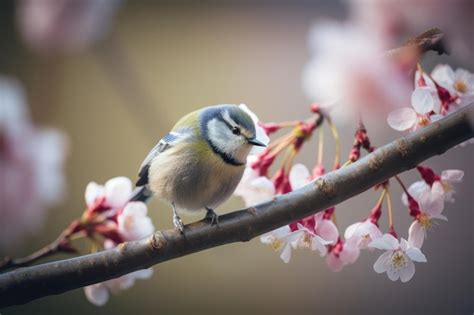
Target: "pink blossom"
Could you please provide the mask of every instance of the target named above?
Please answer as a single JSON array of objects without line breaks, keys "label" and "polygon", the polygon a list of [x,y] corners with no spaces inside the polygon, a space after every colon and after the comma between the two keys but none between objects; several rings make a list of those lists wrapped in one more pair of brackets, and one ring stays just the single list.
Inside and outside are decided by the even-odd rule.
[{"label": "pink blossom", "polygon": [[[410,213],[414,216],[415,220],[411,225],[409,229],[409,239],[410,243],[417,248],[421,248],[426,237],[426,233],[434,224],[434,219],[447,221],[447,218],[442,213],[444,206],[444,194],[441,185],[435,184],[431,187],[423,181],[416,182],[409,187],[408,191],[409,193],[415,201],[415,205],[416,209],[411,209]],[[413,200],[411,205],[405,193],[402,197],[403,203],[408,206],[413,207]]]},{"label": "pink blossom", "polygon": [[255,161],[257,161],[258,157],[254,155],[249,155],[247,159],[247,164],[242,178],[239,184],[235,189],[234,194],[243,198],[246,206],[251,206],[270,200],[274,197],[276,193],[276,189],[274,183],[268,178],[264,176],[260,176],[258,172],[252,166]]},{"label": "pink blossom", "polygon": [[86,48],[103,37],[110,27],[111,21],[121,1],[117,0],[103,0],[99,1],[91,0],[23,0],[18,2],[17,15],[17,21],[20,32],[24,40],[29,47],[38,52],[45,54],[49,54],[57,52],[68,52],[82,50]]},{"label": "pink blossom", "polygon": [[326,262],[329,268],[334,272],[338,272],[342,270],[344,266],[354,263],[358,258],[360,254],[360,250],[356,242],[356,238],[351,238],[351,239],[344,241],[341,238],[336,245],[330,247],[329,253],[326,258]]},{"label": "pink blossom", "polygon": [[107,181],[104,185],[100,185],[94,182],[90,182],[86,187],[85,196],[86,203],[88,207],[92,207],[96,202],[101,201],[103,202],[104,206],[109,207],[114,209],[123,208],[128,201],[132,195],[132,189],[133,185],[130,179],[125,177],[116,177]]},{"label": "pink blossom", "polygon": [[309,183],[312,179],[312,177],[309,171],[305,165],[301,164],[297,164],[293,165],[289,173],[289,180],[292,190],[295,190],[300,188],[304,186]]},{"label": "pink blossom", "polygon": [[353,238],[356,245],[361,249],[366,249],[370,242],[382,236],[382,233],[378,227],[368,219],[368,220],[362,222],[358,222],[351,225],[346,229],[344,236],[346,240]]},{"label": "pink blossom", "polygon": [[325,218],[325,214],[324,212],[320,212],[314,216],[315,218],[315,233],[325,240],[335,244],[338,240],[339,236],[339,232],[336,225],[335,225],[333,221],[328,218]]},{"label": "pink blossom", "polygon": [[280,252],[280,257],[284,263],[289,263],[291,258],[291,254],[292,244],[300,238],[305,232],[302,230],[292,231],[288,225],[286,225],[263,235],[260,238],[262,243],[271,245],[274,250]]},{"label": "pink blossom", "polygon": [[427,262],[426,258],[419,248],[408,242],[402,238],[400,242],[392,234],[384,234],[381,238],[377,238],[368,245],[371,247],[382,250],[387,250],[377,260],[374,265],[375,272],[380,273],[386,272],[389,279],[395,281],[399,279],[403,282],[409,281],[413,276],[415,272],[415,267],[413,262]]},{"label": "pink blossom", "polygon": [[[453,169],[449,170],[445,170],[439,175],[434,172],[431,168],[423,166],[417,166],[417,170],[419,171],[421,176],[426,184],[431,187],[432,192],[436,192],[443,195],[445,200],[450,202],[454,202],[453,194],[455,193],[454,188],[454,184],[460,183],[463,179],[464,173],[462,170]],[[423,184],[417,184],[419,188],[423,188]]]},{"label": "pink blossom", "polygon": [[[152,267],[147,269],[140,270],[130,273],[126,274],[120,277],[88,286],[84,287],[84,292],[88,301],[97,306],[102,306],[106,304],[109,298],[110,293],[117,294],[124,290],[128,289],[133,286],[136,280],[143,279],[149,279],[153,275],[153,271]],[[111,240],[107,240],[104,245],[106,249],[110,249],[116,246]]]},{"label": "pink blossom", "polygon": [[139,240],[153,233],[155,229],[153,224],[151,220],[147,215],[147,205],[142,202],[129,202],[125,207],[118,215],[117,219],[118,225],[118,229],[119,233],[123,236],[124,240],[129,241]]},{"label": "pink blossom", "polygon": [[452,95],[457,96],[452,100],[456,102],[457,107],[461,107],[467,105],[473,101],[474,101],[474,74],[473,74],[466,70],[459,68],[455,71],[448,65],[437,65],[433,70],[431,75],[434,80],[443,87],[447,89]]},{"label": "pink blossom", "polygon": [[293,248],[298,249],[309,249],[313,251],[319,251],[321,258],[327,254],[327,250],[326,245],[331,245],[335,241],[329,241],[324,239],[311,230],[307,228],[300,223],[297,224],[298,230],[296,231],[304,231],[299,236],[292,244]]},{"label": "pink blossom", "polygon": [[368,112],[378,112],[397,107],[408,101],[410,92],[410,83],[392,59],[382,57],[382,52],[387,48],[385,43],[378,37],[372,36],[354,24],[339,24],[335,22],[326,22],[314,25],[310,32],[309,43],[312,56],[310,61],[306,65],[303,71],[303,90],[310,101],[319,103],[322,110],[330,109],[333,116],[346,117],[355,111],[362,109]]},{"label": "pink blossom", "polygon": [[394,129],[400,131],[408,130],[412,131],[429,124],[433,121],[439,120],[442,116],[438,114],[440,110],[440,102],[437,96],[437,91],[429,87],[418,87],[413,91],[411,99],[412,107],[405,107],[394,110],[388,114],[387,123]]},{"label": "pink blossom", "polygon": [[375,37],[381,37],[392,46],[396,46],[400,43],[400,39],[406,39],[425,31],[435,26],[441,29],[447,34],[446,38],[447,44],[451,51],[456,52],[456,57],[461,57],[464,61],[473,65],[472,58],[472,38],[471,25],[474,16],[471,0],[458,0],[454,1],[436,0],[401,1],[357,0],[351,0],[351,16],[355,23],[359,25],[368,33]]},{"label": "pink blossom", "polygon": [[6,248],[16,245],[26,235],[36,231],[42,224],[46,216],[45,209],[59,202],[64,194],[65,180],[63,173],[63,166],[67,149],[67,139],[63,134],[54,129],[38,128],[33,125],[30,119],[24,93],[18,82],[5,77],[0,77],[0,180],[3,190],[0,196],[0,248]]}]

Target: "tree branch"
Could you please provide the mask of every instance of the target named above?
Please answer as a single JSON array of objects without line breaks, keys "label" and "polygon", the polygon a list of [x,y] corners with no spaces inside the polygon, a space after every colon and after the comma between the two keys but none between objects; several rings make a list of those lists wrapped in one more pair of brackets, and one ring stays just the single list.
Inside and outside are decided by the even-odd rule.
[{"label": "tree branch", "polygon": [[110,279],[169,260],[214,247],[230,243],[249,240],[261,234],[328,208],[363,192],[371,187],[415,166],[421,162],[435,155],[444,153],[448,149],[474,136],[473,128],[470,122],[474,121],[474,107],[473,104],[443,119],[405,137],[400,138],[348,166],[327,174],[302,188],[287,194],[279,196],[266,203],[220,216],[218,228],[205,221],[201,221],[185,226],[185,238],[176,230],[158,231],[149,237],[140,241],[124,243],[113,249],[97,253],[15,270],[0,275],[0,307],[23,303],[49,295],[57,294]]}]

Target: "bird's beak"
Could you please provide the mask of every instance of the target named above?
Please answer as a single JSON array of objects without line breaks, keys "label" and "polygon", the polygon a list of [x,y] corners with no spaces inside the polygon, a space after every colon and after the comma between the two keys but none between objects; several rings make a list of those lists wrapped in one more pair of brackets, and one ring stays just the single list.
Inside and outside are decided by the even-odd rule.
[{"label": "bird's beak", "polygon": [[265,147],[267,146],[263,143],[259,141],[255,138],[251,139],[248,139],[248,143],[253,144],[251,145]]}]

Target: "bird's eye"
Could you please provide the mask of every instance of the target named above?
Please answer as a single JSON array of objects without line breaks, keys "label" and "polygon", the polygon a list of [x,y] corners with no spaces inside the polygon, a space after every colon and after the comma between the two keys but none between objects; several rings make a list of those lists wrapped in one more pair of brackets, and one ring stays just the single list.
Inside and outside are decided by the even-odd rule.
[{"label": "bird's eye", "polygon": [[232,128],[232,133],[235,135],[240,135],[241,130],[240,129],[240,128],[235,126],[233,127]]}]

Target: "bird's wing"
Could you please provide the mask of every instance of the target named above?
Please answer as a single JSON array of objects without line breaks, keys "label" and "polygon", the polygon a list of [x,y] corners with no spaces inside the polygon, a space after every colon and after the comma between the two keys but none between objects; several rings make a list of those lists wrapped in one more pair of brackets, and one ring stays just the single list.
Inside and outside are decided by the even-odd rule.
[{"label": "bird's wing", "polygon": [[143,186],[148,184],[148,178],[149,168],[154,158],[159,154],[163,152],[175,144],[178,140],[183,139],[186,135],[176,132],[170,132],[160,140],[156,146],[151,150],[142,163],[140,169],[138,176],[139,178],[137,182],[136,181],[136,186]]}]

